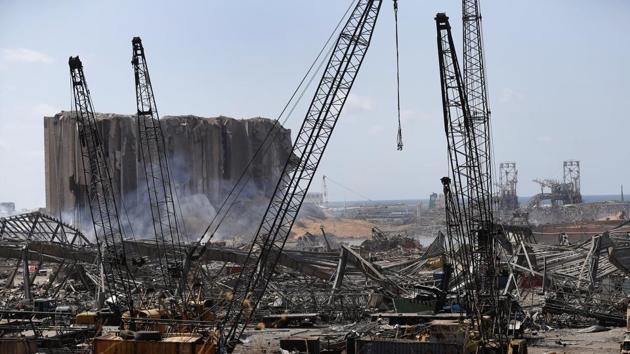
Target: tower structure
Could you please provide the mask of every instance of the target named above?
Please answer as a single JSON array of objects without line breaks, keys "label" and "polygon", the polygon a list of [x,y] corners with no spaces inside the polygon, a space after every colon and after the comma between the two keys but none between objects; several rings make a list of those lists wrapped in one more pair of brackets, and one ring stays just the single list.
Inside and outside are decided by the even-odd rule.
[{"label": "tower structure", "polygon": [[580,187],[580,180],[581,176],[580,167],[580,161],[574,160],[568,160],[563,162],[563,183],[568,187],[569,201],[572,204],[582,203],[582,199]]},{"label": "tower structure", "polygon": [[499,186],[500,190],[499,201],[499,208],[502,210],[516,210],[519,206],[517,193],[518,171],[515,162],[502,162],[499,166]]}]

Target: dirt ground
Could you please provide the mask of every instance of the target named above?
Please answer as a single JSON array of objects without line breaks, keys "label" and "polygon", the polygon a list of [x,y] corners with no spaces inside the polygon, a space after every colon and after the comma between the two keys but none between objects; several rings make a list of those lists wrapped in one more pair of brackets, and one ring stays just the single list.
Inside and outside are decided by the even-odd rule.
[{"label": "dirt ground", "polygon": [[303,217],[292,227],[292,234],[296,237],[303,236],[307,231],[314,235],[321,235],[320,225],[323,225],[327,233],[340,238],[356,238],[363,239],[371,237],[371,230],[375,225],[365,220],[351,219],[345,219],[333,217],[329,217],[325,219],[310,217]]},{"label": "dirt ground", "polygon": [[624,336],[625,328],[614,328],[608,331],[593,333],[578,333],[579,329],[559,329],[537,334],[541,339],[534,343],[532,340],[528,340],[528,354],[572,353],[592,353],[596,354],[605,353],[620,353],[620,344]]}]

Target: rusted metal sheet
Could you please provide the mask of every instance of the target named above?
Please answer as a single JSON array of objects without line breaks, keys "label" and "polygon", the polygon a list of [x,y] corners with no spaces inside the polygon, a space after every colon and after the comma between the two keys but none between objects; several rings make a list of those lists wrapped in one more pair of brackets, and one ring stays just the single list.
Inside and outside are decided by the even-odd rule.
[{"label": "rusted metal sheet", "polygon": [[36,353],[38,350],[36,342],[32,339],[20,338],[9,338],[5,339],[0,339],[0,353],[7,354],[29,354]]},{"label": "rusted metal sheet", "polygon": [[181,336],[169,338],[161,341],[124,340],[118,336],[110,335],[94,338],[94,353],[97,354],[187,354],[216,354],[215,345],[197,340],[191,341],[191,337]]},{"label": "rusted metal sheet", "polygon": [[355,343],[355,350],[354,354],[390,354],[394,353],[399,354],[415,354],[420,353],[443,354],[459,354],[464,353],[464,349],[462,345],[449,343],[443,343],[423,342],[403,340],[383,339],[357,339]]}]

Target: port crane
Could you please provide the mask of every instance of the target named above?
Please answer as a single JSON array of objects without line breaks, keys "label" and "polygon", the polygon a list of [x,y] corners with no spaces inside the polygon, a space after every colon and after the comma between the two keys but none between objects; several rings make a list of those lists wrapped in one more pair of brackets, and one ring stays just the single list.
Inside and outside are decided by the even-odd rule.
[{"label": "port crane", "polygon": [[[79,57],[69,57],[69,65],[72,85],[74,106],[76,113],[77,128],[80,146],[82,167],[84,173],[89,207],[93,223],[96,241],[99,249],[99,258],[105,285],[102,291],[109,293],[109,305],[119,312],[126,307],[133,317],[134,311],[134,306],[132,294],[133,275],[127,259],[129,255],[125,247],[123,229],[120,222],[118,206],[116,202],[113,183],[107,162],[106,155],[101,136],[97,129],[97,123],[90,94],[85,77],[82,63]],[[103,300],[99,294],[99,306]]]},{"label": "port crane", "polygon": [[220,337],[219,344],[220,351],[229,351],[252,318],[258,304],[264,294],[304,199],[356,77],[360,69],[370,44],[375,25],[383,0],[358,0],[341,31],[333,48],[319,84],[294,143],[290,157],[286,162],[269,204],[248,251],[248,256],[232,289],[232,299],[227,306],[225,315],[218,327]]},{"label": "port crane", "polygon": [[134,71],[137,113],[137,121],[138,141],[140,149],[148,195],[161,277],[165,290],[176,289],[183,300],[187,280],[182,277],[182,271],[184,256],[182,245],[184,238],[178,218],[168,160],[164,135],[160,124],[160,120],[154,95],[143,45],[140,37],[134,37],[132,41],[133,53],[131,62]]}]

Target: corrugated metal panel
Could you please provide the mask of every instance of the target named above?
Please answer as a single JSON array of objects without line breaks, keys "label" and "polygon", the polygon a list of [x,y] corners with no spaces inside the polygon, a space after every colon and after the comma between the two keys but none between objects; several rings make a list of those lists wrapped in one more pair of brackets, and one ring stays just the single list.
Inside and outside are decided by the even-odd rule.
[{"label": "corrugated metal panel", "polygon": [[356,345],[355,354],[416,354],[420,353],[443,354],[463,354],[463,347],[456,344],[436,343],[396,340],[382,340],[356,339]]}]

